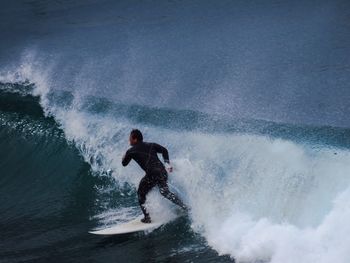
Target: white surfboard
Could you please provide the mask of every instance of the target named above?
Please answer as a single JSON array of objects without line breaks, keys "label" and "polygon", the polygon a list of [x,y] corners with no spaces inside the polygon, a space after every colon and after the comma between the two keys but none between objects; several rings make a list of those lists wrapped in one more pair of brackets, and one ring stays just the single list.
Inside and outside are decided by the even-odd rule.
[{"label": "white surfboard", "polygon": [[128,222],[123,223],[104,229],[95,231],[91,231],[88,233],[99,235],[114,235],[130,233],[142,231],[153,230],[173,220],[162,220],[164,221],[157,219],[153,220],[153,218],[151,223],[143,223],[140,221],[143,217],[144,216],[140,216]]}]

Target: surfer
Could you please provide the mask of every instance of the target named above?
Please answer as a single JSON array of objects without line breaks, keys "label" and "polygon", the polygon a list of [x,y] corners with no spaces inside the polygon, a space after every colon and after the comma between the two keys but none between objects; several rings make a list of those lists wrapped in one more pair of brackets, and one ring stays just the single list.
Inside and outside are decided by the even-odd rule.
[{"label": "surfer", "polygon": [[[133,158],[146,173],[145,175],[141,180],[138,189],[138,200],[142,211],[145,217],[140,222],[147,223],[151,223],[151,218],[145,207],[146,195],[153,187],[158,186],[161,194],[165,197],[185,210],[187,210],[187,207],[174,193],[170,192],[167,182],[168,176],[168,172],[173,172],[169,160],[168,150],[164,147],[158,144],[154,143],[143,142],[143,136],[140,130],[135,129],[130,132],[129,141],[131,148],[127,151],[122,160],[122,165],[126,167]],[[160,161],[157,155],[158,153],[162,154],[165,165]]]}]

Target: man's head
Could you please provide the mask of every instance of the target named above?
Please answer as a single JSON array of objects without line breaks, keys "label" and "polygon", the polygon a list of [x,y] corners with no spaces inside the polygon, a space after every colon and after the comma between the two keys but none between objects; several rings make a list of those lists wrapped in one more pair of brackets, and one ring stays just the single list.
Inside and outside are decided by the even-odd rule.
[{"label": "man's head", "polygon": [[138,143],[138,142],[142,142],[143,140],[143,136],[140,130],[136,129],[133,129],[130,134],[129,138],[129,142],[131,146],[132,146]]}]

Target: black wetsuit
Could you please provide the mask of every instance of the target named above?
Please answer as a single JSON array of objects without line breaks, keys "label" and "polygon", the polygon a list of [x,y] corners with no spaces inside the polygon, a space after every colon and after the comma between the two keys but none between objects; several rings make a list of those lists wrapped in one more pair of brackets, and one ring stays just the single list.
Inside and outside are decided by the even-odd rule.
[{"label": "black wetsuit", "polygon": [[159,159],[157,155],[159,153],[161,153],[165,162],[169,163],[169,157],[168,152],[166,148],[156,143],[139,142],[130,148],[126,153],[122,161],[122,166],[127,166],[133,158],[147,174],[141,179],[138,190],[138,198],[140,206],[146,218],[150,218],[148,213],[144,205],[146,200],[146,196],[149,191],[158,184],[158,186],[161,194],[165,197],[170,200],[184,209],[188,209],[183,203],[176,195],[169,191],[167,180],[168,175],[166,170],[163,164]]}]

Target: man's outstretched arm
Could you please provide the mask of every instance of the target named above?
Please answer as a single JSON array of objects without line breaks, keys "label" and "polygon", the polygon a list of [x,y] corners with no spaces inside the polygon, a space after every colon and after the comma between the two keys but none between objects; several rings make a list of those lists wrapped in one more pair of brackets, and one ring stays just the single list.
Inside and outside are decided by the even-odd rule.
[{"label": "man's outstretched arm", "polygon": [[172,172],[173,170],[172,166],[170,164],[168,150],[164,147],[160,145],[155,143],[154,146],[155,144],[155,148],[157,152],[157,153],[161,153],[163,157],[165,164],[166,169],[168,172]]},{"label": "man's outstretched arm", "polygon": [[128,165],[132,158],[131,153],[130,154],[129,149],[123,157],[122,160],[122,164],[123,166],[127,166]]},{"label": "man's outstretched arm", "polygon": [[164,147],[158,144],[154,143],[155,148],[157,152],[157,153],[161,153],[165,163],[169,163],[169,155],[168,150]]}]

